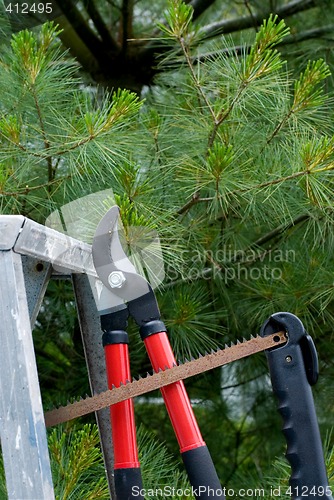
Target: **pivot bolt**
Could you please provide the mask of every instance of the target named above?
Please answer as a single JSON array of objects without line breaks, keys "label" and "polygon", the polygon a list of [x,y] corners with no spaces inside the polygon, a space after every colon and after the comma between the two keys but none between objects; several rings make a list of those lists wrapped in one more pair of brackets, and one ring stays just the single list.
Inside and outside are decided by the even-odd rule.
[{"label": "pivot bolt", "polygon": [[126,279],[122,271],[114,271],[112,272],[111,272],[108,278],[108,281],[111,288],[121,288],[126,280]]}]

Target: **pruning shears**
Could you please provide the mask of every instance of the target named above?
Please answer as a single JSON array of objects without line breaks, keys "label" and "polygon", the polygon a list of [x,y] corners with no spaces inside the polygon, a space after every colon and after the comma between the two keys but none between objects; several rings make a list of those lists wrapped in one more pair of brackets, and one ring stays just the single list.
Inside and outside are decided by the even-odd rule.
[{"label": "pruning shears", "polygon": [[[171,368],[177,364],[166,333],[166,328],[161,319],[156,297],[149,283],[137,273],[134,267],[124,252],[118,236],[117,226],[119,214],[119,208],[114,206],[104,216],[97,227],[93,241],[92,254],[95,267],[102,286],[97,282],[95,293],[98,297],[97,301],[101,322],[109,389],[131,381],[128,345],[127,323],[130,316],[135,320],[153,368],[157,373],[160,369]],[[219,498],[211,493],[222,489],[208,449],[203,439],[190,403],[183,381],[179,381],[161,388],[162,395],[178,441],[183,461],[191,484],[198,493],[197,498]],[[114,455],[115,488],[118,500],[125,500],[133,498],[145,498],[137,494],[143,489],[137,447],[133,400],[129,399],[110,407]]]}]

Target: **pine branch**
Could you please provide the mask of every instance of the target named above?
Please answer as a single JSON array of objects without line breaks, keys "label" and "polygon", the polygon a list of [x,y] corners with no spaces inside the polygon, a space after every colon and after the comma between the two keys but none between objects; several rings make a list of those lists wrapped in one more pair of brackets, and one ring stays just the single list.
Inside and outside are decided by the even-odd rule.
[{"label": "pine branch", "polygon": [[248,10],[249,15],[253,21],[253,25],[256,32],[258,25],[256,21],[256,17],[255,19],[254,14],[252,10],[252,9],[248,0],[244,0],[244,2],[247,12]]},{"label": "pine branch", "polygon": [[216,0],[193,0],[189,2],[188,3],[192,6],[193,10],[193,17],[194,21],[196,19],[207,10],[210,6],[214,4]]},{"label": "pine branch", "polygon": [[[287,224],[283,224],[262,236],[257,240],[243,250],[241,254],[237,255],[228,261],[227,264],[231,264],[236,263],[242,259],[244,255],[253,250],[266,244],[271,241],[278,236],[282,235],[291,228],[296,226],[310,219],[311,216],[308,214],[302,214],[297,217]],[[268,249],[261,254],[255,255],[253,259],[247,259],[247,265],[250,265],[254,263],[259,260],[263,260],[264,256],[270,253],[272,249]],[[220,271],[224,271],[224,267],[213,261],[211,261],[215,268]]]},{"label": "pine branch", "polygon": [[[51,146],[49,141],[45,147],[45,152],[41,151],[38,153],[35,151],[29,149],[19,142],[14,141],[0,132],[0,134],[11,144],[16,147],[21,151],[34,157],[41,159],[48,160],[50,154],[50,150]],[[66,146],[61,149],[56,150],[53,152],[53,156],[61,156],[82,146],[95,139],[100,134],[96,133],[98,134],[93,134],[83,138],[73,144]],[[48,173],[50,174],[50,170]]]},{"label": "pine branch", "polygon": [[220,387],[220,389],[221,391],[233,389],[246,385],[253,381],[257,380],[262,377],[263,377],[263,373],[260,373],[253,376],[246,378],[248,379],[243,379],[243,380],[236,383],[232,383],[228,385],[224,385]]},{"label": "pine branch", "polygon": [[101,37],[101,38],[105,45],[107,45],[109,50],[111,49],[113,52],[118,53],[120,48],[112,36],[103,19],[97,7],[96,8],[95,0],[89,0],[86,7],[87,11],[91,18],[97,30]]},{"label": "pine branch", "polygon": [[[327,167],[323,169],[314,170],[313,172],[309,170],[307,170],[299,171],[291,175],[268,181],[246,188],[237,189],[230,194],[236,194],[243,193],[256,189],[261,189],[267,187],[276,185],[286,181],[293,180],[302,176],[309,175],[311,175],[311,173],[315,173],[321,172],[323,170],[329,170]],[[210,200],[210,198],[207,198],[202,200],[206,202]],[[211,201],[213,198],[212,196]]]},{"label": "pine branch", "polygon": [[190,200],[184,205],[179,209],[178,209],[176,213],[177,215],[181,215],[189,211],[191,208],[193,206],[199,202],[199,200],[203,200],[203,198],[200,198],[200,193],[198,192],[194,194],[193,194]]},{"label": "pine branch", "polygon": [[[302,214],[294,218],[289,224],[283,224],[263,235],[257,240],[241,251],[241,254],[236,254],[235,257],[227,261],[223,265],[215,261],[215,260],[209,252],[207,255],[207,259],[212,265],[211,267],[207,267],[203,269],[199,278],[207,279],[208,276],[212,275],[213,269],[214,268],[220,273],[226,272],[231,264],[234,264],[240,261],[243,257],[253,250],[266,244],[278,236],[282,235],[290,229],[310,219],[312,217],[308,214]],[[247,257],[247,262],[243,264],[251,265],[259,260],[263,261],[263,258],[271,252],[271,248],[260,254],[256,254],[252,260]],[[166,286],[166,288],[184,283],[184,280],[173,282]],[[204,202],[205,199],[201,198]],[[205,200],[209,202],[209,199]]]},{"label": "pine branch", "polygon": [[33,97],[41,129],[41,133],[43,138],[44,143],[44,147],[47,153],[46,158],[48,170],[48,180],[49,182],[53,181],[55,173],[52,164],[52,156],[48,154],[51,146],[49,141],[47,137],[42,113],[36,91],[34,85],[31,85],[31,90]]},{"label": "pine branch", "polygon": [[[191,57],[187,46],[186,45],[183,37],[180,37],[179,41],[184,55],[189,69],[194,83],[198,92],[199,96],[203,99],[209,111],[213,121],[213,126],[211,131],[209,134],[208,142],[207,151],[211,148],[213,144],[220,125],[225,120],[232,110],[243,89],[239,89],[241,90],[233,101],[228,109],[225,113],[221,112],[216,115],[213,108],[202,87],[195,73]],[[193,194],[193,199],[197,198],[197,193]]]},{"label": "pine branch", "polygon": [[[326,40],[325,35],[333,34],[334,30],[334,25],[328,25],[326,26],[303,31],[288,35],[280,42],[275,46],[279,47],[283,47],[287,45],[296,45],[297,43],[313,39],[322,39]],[[239,55],[248,55],[253,45],[236,45],[216,51],[206,52],[192,57],[191,60],[194,65],[206,61],[210,59],[213,60],[224,55],[224,56],[229,57]]]},{"label": "pine branch", "polygon": [[281,225],[261,237],[257,240],[251,245],[246,250],[261,246],[262,246],[291,228],[297,225],[310,219],[311,216],[308,214],[301,214],[291,221],[290,223]]},{"label": "pine branch", "polygon": [[[248,16],[225,20],[214,23],[201,28],[200,32],[202,39],[208,39],[213,38],[221,34],[227,34],[247,29],[254,27],[255,22],[257,27],[262,23],[263,19],[267,15],[262,12],[252,16]],[[297,13],[316,7],[316,4],[314,0],[294,0],[289,3],[281,7],[277,8],[273,14],[277,14],[281,18],[286,18]]]},{"label": "pine branch", "polygon": [[7,196],[17,198],[15,197],[22,196],[27,196],[30,192],[46,188],[49,190],[48,188],[72,178],[74,174],[68,174],[68,175],[55,179],[49,182],[43,183],[35,186],[31,186],[27,185],[25,187],[12,192],[8,191],[3,191],[0,187],[0,195],[3,196]]},{"label": "pine branch", "polygon": [[[288,181],[296,179],[302,176],[313,175],[311,174],[332,170],[334,169],[334,165],[329,167],[328,166],[314,170],[305,170],[296,172],[293,174],[268,181],[254,185],[244,188],[237,189],[231,192],[231,196],[255,190],[261,189],[279,184]],[[200,197],[199,193],[195,193],[190,200],[179,209],[177,210],[176,214],[181,215],[185,213],[191,209],[195,205],[201,203],[207,203],[211,202],[220,197],[219,195],[215,196],[207,197]]]},{"label": "pine branch", "polygon": [[91,29],[81,13],[72,0],[57,0],[64,14],[78,35],[94,55],[97,60],[104,60],[104,51],[103,44]]},{"label": "pine branch", "polygon": [[[248,452],[240,461],[236,461],[234,464],[232,469],[230,473],[225,480],[225,484],[229,484],[228,483],[232,478],[235,474],[237,470],[243,462],[247,461],[253,455],[255,450],[261,445],[261,441],[257,440],[254,445],[250,448]],[[235,460],[237,460],[237,456],[238,448],[236,448],[236,455]]]},{"label": "pine branch", "polygon": [[[334,25],[329,25],[298,32],[297,32],[286,37],[279,45],[282,46],[294,44],[313,39],[317,39],[321,38],[325,35],[333,35]],[[333,38],[330,39],[333,40]]]},{"label": "pine branch", "polygon": [[194,83],[199,94],[205,103],[211,115],[215,125],[216,125],[217,120],[216,115],[201,85],[196,76],[191,59],[188,48],[183,37],[179,37],[179,41],[189,69]]},{"label": "pine branch", "polygon": [[[326,40],[325,35],[332,35],[334,30],[334,24],[323,26],[287,35],[287,36],[275,46],[279,47],[283,47],[287,45],[294,45],[301,42],[314,39],[322,39],[322,38]],[[244,45],[237,45],[229,48],[220,50],[221,51],[206,53],[202,54],[193,58],[193,62],[200,62],[208,58],[215,58],[215,57],[223,54],[227,56],[234,55],[248,54],[251,48],[251,45],[246,46]],[[331,37],[330,40],[334,40]]]},{"label": "pine branch", "polygon": [[95,133],[97,134],[92,134],[84,138],[83,138],[76,142],[70,145],[66,146],[66,143],[63,148],[58,150],[53,154],[56,156],[61,156],[78,148],[96,139],[96,138],[99,134]]},{"label": "pine branch", "polygon": [[[229,264],[233,264],[239,262],[244,256],[258,248],[268,243],[277,237],[283,235],[290,229],[310,219],[312,217],[308,214],[301,214],[295,218],[287,224],[283,224],[265,234],[245,248],[244,248],[240,254],[237,254],[226,263]],[[263,261],[265,256],[271,253],[272,249],[270,248],[261,253],[255,254],[253,259],[248,258],[246,263],[248,266],[253,264],[259,260]],[[216,262],[212,262],[215,268],[221,271],[225,269]]]},{"label": "pine branch", "polygon": [[273,131],[268,138],[267,137],[266,143],[261,150],[260,154],[261,153],[262,153],[266,146],[270,144],[270,143],[278,134],[282,128],[287,122],[293,113],[293,109],[291,108],[281,120],[277,125]]},{"label": "pine branch", "polygon": [[211,132],[209,136],[208,145],[208,150],[212,147],[220,126],[229,116],[233,110],[236,104],[239,100],[241,96],[246,90],[249,82],[242,82],[238,89],[236,94],[226,111],[222,109],[216,118]]},{"label": "pine branch", "polygon": [[121,27],[122,31],[121,35],[122,41],[122,52],[125,53],[127,52],[128,40],[133,37],[133,9],[134,7],[133,0],[123,0],[121,9],[122,19]]},{"label": "pine branch", "polygon": [[12,139],[4,134],[0,131],[0,136],[4,137],[11,145],[19,149],[19,150],[32,156],[41,159],[45,159],[46,157],[45,155],[40,153],[35,153],[37,152],[28,149],[22,144],[19,142],[17,142]]}]

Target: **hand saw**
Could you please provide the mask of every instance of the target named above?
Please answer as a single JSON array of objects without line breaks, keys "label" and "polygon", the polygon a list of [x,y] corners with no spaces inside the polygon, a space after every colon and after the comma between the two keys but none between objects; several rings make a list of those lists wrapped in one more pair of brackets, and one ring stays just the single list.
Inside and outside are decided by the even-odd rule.
[{"label": "hand saw", "polygon": [[194,376],[262,351],[285,344],[287,340],[286,332],[280,331],[265,337],[256,336],[248,340],[237,341],[235,345],[226,346],[226,347],[191,360],[174,366],[170,368],[162,368],[158,371],[136,380],[128,381],[124,384],[93,396],[87,396],[86,398],[46,412],[45,417],[46,426],[50,427],[74,419],[115,404],[147,393],[165,386]]}]

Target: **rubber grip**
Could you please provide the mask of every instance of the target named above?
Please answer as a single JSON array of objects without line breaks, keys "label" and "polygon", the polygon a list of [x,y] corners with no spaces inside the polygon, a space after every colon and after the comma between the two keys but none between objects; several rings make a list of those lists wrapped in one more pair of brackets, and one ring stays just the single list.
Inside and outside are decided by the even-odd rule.
[{"label": "rubber grip", "polygon": [[[283,419],[283,433],[286,439],[287,445],[286,457],[291,466],[290,491],[292,498],[296,500],[308,498],[315,500],[333,500],[328,483],[327,474],[324,459],[321,439],[311,387],[308,380],[304,357],[301,347],[300,336],[294,342],[294,333],[290,327],[296,324],[292,321],[288,330],[289,341],[285,346],[272,349],[266,352],[270,373],[273,391],[278,401],[278,410]],[[280,327],[286,325],[281,323]],[[296,323],[297,328],[301,326]],[[277,319],[278,315],[273,315]]]},{"label": "rubber grip", "polygon": [[140,468],[122,468],[114,470],[114,475],[116,496],[117,500],[128,500],[136,498],[137,499],[144,500],[143,491],[142,480]]},{"label": "rubber grip", "polygon": [[208,449],[206,445],[184,452],[181,454],[190,483],[192,486],[194,495],[196,499],[206,500],[207,499],[217,499],[224,500],[225,498],[220,482],[218,478]]}]

